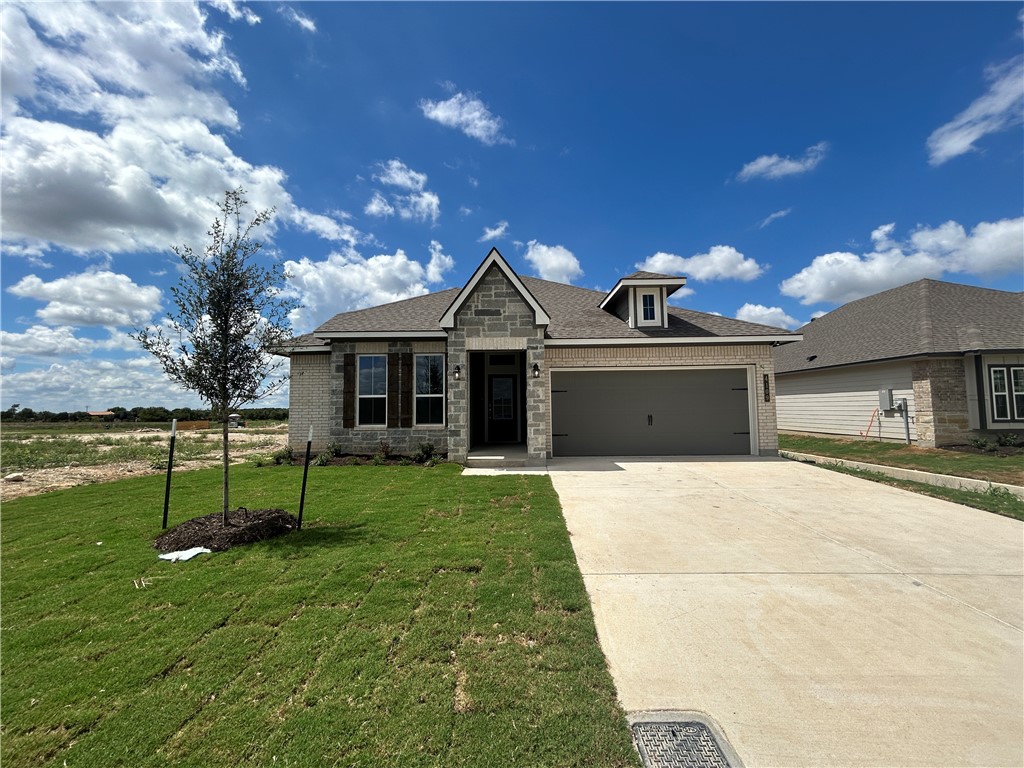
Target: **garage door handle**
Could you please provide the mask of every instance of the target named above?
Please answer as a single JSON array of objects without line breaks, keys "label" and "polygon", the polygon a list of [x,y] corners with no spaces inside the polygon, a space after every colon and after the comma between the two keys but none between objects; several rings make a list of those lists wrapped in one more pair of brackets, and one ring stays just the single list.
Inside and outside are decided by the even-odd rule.
[{"label": "garage door handle", "polygon": [[648,426],[653,426],[653,415],[649,414],[648,415]]}]

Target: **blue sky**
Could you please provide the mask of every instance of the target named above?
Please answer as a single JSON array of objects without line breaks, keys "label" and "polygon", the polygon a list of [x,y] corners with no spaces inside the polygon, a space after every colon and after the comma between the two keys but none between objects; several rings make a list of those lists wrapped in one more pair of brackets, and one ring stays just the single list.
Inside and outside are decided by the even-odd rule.
[{"label": "blue sky", "polygon": [[336,313],[462,285],[493,245],[522,273],[604,290],[638,268],[688,276],[688,285],[672,301],[691,308],[793,329],[851,299],[926,277],[1016,291],[1024,289],[1024,63],[1021,3],[661,3],[643,4],[239,3],[224,1],[208,4],[4,4],[2,13],[2,380],[2,404],[51,410],[193,404],[126,335],[131,328],[161,322],[178,274],[170,245],[201,244],[223,190],[243,185],[253,206],[277,208],[264,253],[289,270],[288,292],[305,306],[292,317],[296,332],[306,332]]}]

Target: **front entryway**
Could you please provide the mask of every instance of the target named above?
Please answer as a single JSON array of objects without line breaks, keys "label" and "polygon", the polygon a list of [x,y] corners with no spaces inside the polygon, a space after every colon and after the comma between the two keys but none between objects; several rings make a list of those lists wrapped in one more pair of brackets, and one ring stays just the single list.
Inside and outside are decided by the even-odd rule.
[{"label": "front entryway", "polygon": [[496,351],[492,352],[472,352],[469,356],[470,378],[470,431],[472,447],[520,444],[525,444],[525,354],[521,351]]}]

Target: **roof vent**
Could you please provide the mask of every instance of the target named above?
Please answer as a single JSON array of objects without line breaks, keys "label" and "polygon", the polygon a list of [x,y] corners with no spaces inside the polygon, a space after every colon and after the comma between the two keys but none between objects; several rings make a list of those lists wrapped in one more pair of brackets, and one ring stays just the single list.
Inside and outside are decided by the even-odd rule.
[{"label": "roof vent", "polygon": [[807,362],[811,362],[818,358],[817,354],[813,354],[808,356],[807,355],[806,360]]}]

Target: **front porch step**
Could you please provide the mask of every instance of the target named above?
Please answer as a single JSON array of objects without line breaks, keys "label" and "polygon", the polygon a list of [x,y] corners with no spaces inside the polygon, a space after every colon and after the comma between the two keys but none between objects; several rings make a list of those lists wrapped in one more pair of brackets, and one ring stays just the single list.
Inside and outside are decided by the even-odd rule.
[{"label": "front porch step", "polygon": [[474,450],[468,454],[465,464],[467,468],[488,468],[492,469],[509,468],[519,468],[538,465],[536,460],[531,460],[523,447],[511,447],[506,449],[500,448],[488,448]]}]

